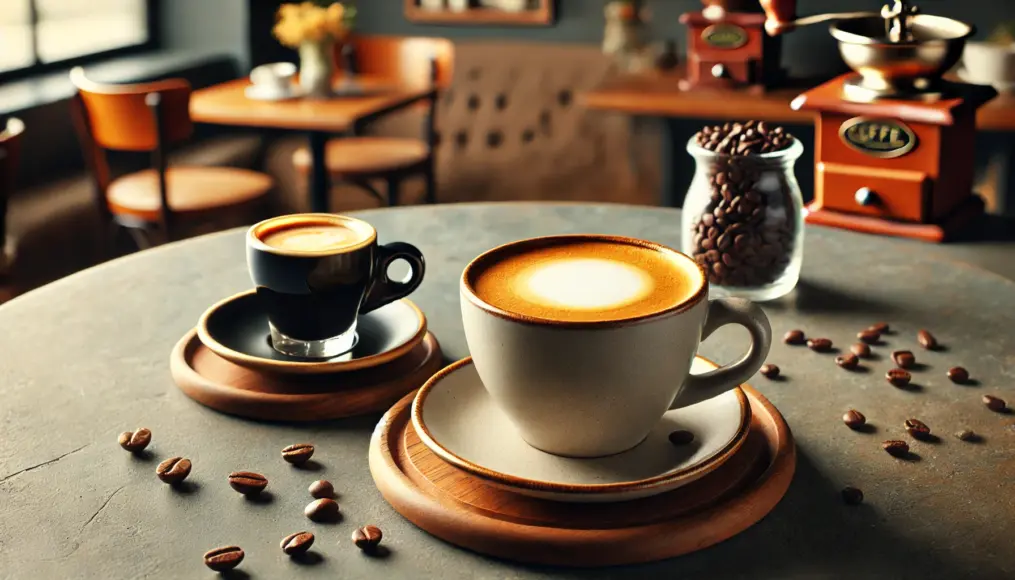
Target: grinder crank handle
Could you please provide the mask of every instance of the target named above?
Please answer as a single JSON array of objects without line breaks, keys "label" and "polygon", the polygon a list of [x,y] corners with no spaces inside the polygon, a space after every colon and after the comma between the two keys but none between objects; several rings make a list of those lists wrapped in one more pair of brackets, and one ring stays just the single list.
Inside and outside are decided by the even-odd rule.
[{"label": "grinder crank handle", "polygon": [[836,20],[877,16],[879,14],[872,12],[852,12],[830,13],[809,16],[801,18],[796,18],[796,0],[759,0],[766,15],[765,30],[771,36],[775,36],[792,31],[798,27],[811,25]]}]

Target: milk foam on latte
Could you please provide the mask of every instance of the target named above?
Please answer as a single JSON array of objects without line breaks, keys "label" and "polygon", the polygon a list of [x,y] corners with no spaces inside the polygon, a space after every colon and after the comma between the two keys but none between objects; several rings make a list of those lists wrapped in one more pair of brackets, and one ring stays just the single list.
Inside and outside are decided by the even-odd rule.
[{"label": "milk foam on latte", "polygon": [[693,261],[674,252],[626,242],[575,237],[560,239],[530,248],[509,247],[501,253],[496,250],[478,260],[468,274],[469,282],[480,299],[504,311],[542,319],[578,322],[608,321],[650,315],[680,304],[693,296],[704,283],[701,271]]},{"label": "milk foam on latte", "polygon": [[265,235],[262,240],[267,245],[281,249],[296,251],[317,251],[335,249],[354,244],[362,239],[361,235],[345,227],[333,225],[299,225],[285,229],[277,230]]}]

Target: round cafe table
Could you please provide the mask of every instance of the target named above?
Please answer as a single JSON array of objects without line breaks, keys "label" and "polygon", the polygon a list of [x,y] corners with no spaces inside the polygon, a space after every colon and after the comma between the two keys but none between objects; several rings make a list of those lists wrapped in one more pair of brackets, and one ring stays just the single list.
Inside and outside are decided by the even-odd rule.
[{"label": "round cafe table", "polygon": [[[596,570],[547,569],[491,559],[456,548],[417,529],[388,506],[373,485],[367,466],[367,447],[377,416],[309,425],[258,423],[217,413],[190,400],[173,385],[168,368],[169,351],[210,303],[248,287],[242,231],[236,230],[164,246],[93,268],[28,294],[0,308],[0,534],[0,578],[189,578],[213,576],[201,563],[205,550],[236,543],[248,554],[234,578],[780,578],[1013,578],[1015,563],[1010,554],[1015,528],[1015,415],[991,413],[979,400],[987,392],[1015,401],[1015,284],[1001,275],[957,261],[964,253],[982,255],[978,246],[937,247],[813,228],[807,234],[803,279],[794,294],[766,306],[777,336],[794,327],[848,349],[859,329],[886,320],[895,330],[864,373],[838,369],[830,356],[776,342],[768,359],[782,368],[785,380],[772,381],[759,376],[750,381],[784,413],[798,444],[798,464],[791,488],[771,514],[743,533],[713,547],[672,560],[637,566]],[[606,205],[482,204],[401,208],[359,213],[378,228],[381,241],[405,240],[417,245],[428,258],[427,278],[414,297],[451,360],[468,354],[459,319],[458,276],[470,258],[495,245],[523,237],[566,232],[597,232],[637,236],[679,247],[679,211]],[[334,481],[345,518],[335,525],[313,524],[303,517],[307,484],[320,477]],[[907,439],[902,421],[914,416],[941,436],[937,442],[912,442],[913,460],[898,460],[881,451],[883,439]],[[885,383],[889,351],[912,349],[923,366],[914,372],[915,389],[899,390]],[[266,501],[249,502],[226,485],[226,475],[232,470],[255,470],[270,478]],[[178,454],[195,464],[185,494],[160,483],[153,473],[158,461]],[[367,558],[350,544],[350,531],[366,523],[381,526],[390,553],[384,558]],[[726,362],[743,350],[747,333],[728,327],[702,345],[702,355]],[[316,533],[317,561],[291,562],[279,549],[280,538],[306,528]],[[150,458],[135,458],[117,446],[118,433],[141,426],[154,431]],[[297,470],[279,460],[280,448],[304,440],[317,445],[314,470]],[[839,419],[851,407],[865,413],[872,432],[850,432]],[[917,347],[914,334],[923,327],[933,332],[945,348],[930,353]],[[958,363],[969,369],[975,383],[958,387],[945,378],[945,370]],[[839,492],[845,485],[860,487],[866,496],[863,506],[845,506]],[[951,434],[965,427],[983,435],[980,443],[960,442]],[[999,245],[994,255],[1013,259],[1013,246]]]}]

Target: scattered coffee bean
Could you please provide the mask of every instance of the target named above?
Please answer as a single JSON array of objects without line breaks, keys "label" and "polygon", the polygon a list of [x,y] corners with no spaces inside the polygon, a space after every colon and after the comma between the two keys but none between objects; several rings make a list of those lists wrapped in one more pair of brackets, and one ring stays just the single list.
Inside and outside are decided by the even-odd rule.
[{"label": "scattered coffee bean", "polygon": [[815,338],[807,340],[807,345],[812,351],[819,352],[827,352],[831,350],[833,345],[832,341],[826,338]]},{"label": "scattered coffee bean", "polygon": [[683,430],[677,430],[670,433],[668,437],[669,441],[674,445],[680,446],[689,444],[694,441],[694,435],[691,431]]},{"label": "scattered coffee bean", "polygon": [[851,352],[858,357],[864,358],[869,357],[871,353],[871,349],[869,345],[865,343],[854,343],[850,348]]},{"label": "scattered coffee bean", "polygon": [[947,370],[947,376],[953,383],[962,384],[968,382],[969,378],[969,373],[964,367],[957,366]]},{"label": "scattered coffee bean", "polygon": [[916,419],[907,419],[904,423],[904,427],[909,434],[916,439],[925,440],[929,438],[931,431],[929,427],[924,423]]},{"label": "scattered coffee bean", "polygon": [[119,435],[118,441],[121,447],[126,450],[133,453],[137,453],[145,449],[151,443],[151,431],[146,428],[140,428],[133,432],[129,431],[124,432]]},{"label": "scattered coffee bean", "polygon": [[174,485],[179,483],[186,479],[191,471],[192,465],[190,460],[182,457],[174,457],[161,462],[156,469],[156,473],[159,479],[168,484]]},{"label": "scattered coffee bean", "polygon": [[370,552],[376,549],[382,539],[383,535],[381,529],[373,525],[369,525],[357,529],[353,532],[351,537],[354,545],[364,552]]},{"label": "scattered coffee bean", "polygon": [[339,504],[332,499],[328,498],[321,498],[314,501],[307,505],[304,511],[305,516],[313,521],[318,522],[332,521],[338,518],[340,511]]},{"label": "scattered coffee bean", "polygon": [[854,487],[845,487],[841,492],[843,500],[847,505],[858,505],[862,503],[864,498],[863,492],[859,489]]},{"label": "scattered coffee bean", "polygon": [[879,342],[881,337],[880,333],[871,329],[867,329],[857,334],[857,338],[863,342],[867,344],[875,344]]},{"label": "scattered coffee bean", "polygon": [[973,441],[978,437],[972,430],[966,429],[958,431],[953,435],[959,440],[968,442]]},{"label": "scattered coffee bean", "polygon": [[905,441],[899,440],[889,440],[882,443],[882,448],[891,455],[895,457],[903,457],[907,455],[909,451],[909,446]]},{"label": "scattered coffee bean", "polygon": [[231,473],[228,477],[229,485],[236,491],[245,495],[256,495],[263,491],[268,484],[268,480],[263,475],[253,472],[241,471]]},{"label": "scattered coffee bean", "polygon": [[856,429],[862,426],[866,423],[866,419],[864,415],[858,411],[851,409],[845,413],[842,417],[843,422],[851,429]]},{"label": "scattered coffee bean", "polygon": [[982,401],[991,411],[998,412],[1004,412],[1006,409],[1006,402],[1000,398],[990,395],[983,395]]},{"label": "scattered coffee bean", "polygon": [[853,370],[856,369],[859,363],[859,359],[857,355],[851,353],[838,356],[835,359],[836,364],[842,368],[849,370]]},{"label": "scattered coffee bean", "polygon": [[245,555],[244,551],[239,546],[225,546],[208,551],[204,555],[204,564],[213,571],[222,572],[234,569],[241,563]]},{"label": "scattered coffee bean", "polygon": [[889,370],[886,374],[886,378],[889,383],[897,387],[903,387],[909,384],[911,380],[911,375],[908,371],[898,368]]},{"label": "scattered coffee bean", "polygon": [[899,368],[906,369],[912,368],[915,364],[916,360],[914,355],[911,351],[905,350],[901,350],[897,351],[893,351],[891,355],[892,359]]},{"label": "scattered coffee bean", "polygon": [[777,365],[771,364],[764,364],[760,369],[760,373],[767,378],[772,379],[777,378],[780,374],[781,370]]},{"label": "scattered coffee bean", "polygon": [[288,535],[281,540],[280,546],[283,552],[290,556],[297,556],[306,553],[314,543],[315,538],[314,534],[307,531],[302,531]]},{"label": "scattered coffee bean", "polygon": [[312,483],[309,487],[309,492],[311,496],[318,499],[327,498],[333,498],[334,494],[334,487],[332,483],[326,480],[319,480]]},{"label": "scattered coffee bean", "polygon": [[933,350],[938,347],[938,343],[935,337],[931,333],[926,330],[919,330],[917,337],[918,343],[924,348],[928,350]]},{"label": "scattered coffee bean", "polygon": [[796,329],[788,331],[784,336],[783,341],[784,343],[792,345],[802,345],[806,343],[806,338],[804,332],[801,330]]},{"label": "scattered coffee bean", "polygon": [[867,328],[880,334],[886,334],[890,332],[890,325],[885,322],[878,322]]},{"label": "scattered coffee bean", "polygon": [[281,451],[282,457],[285,461],[295,465],[301,465],[307,462],[313,454],[315,449],[311,444],[302,443],[288,446]]}]

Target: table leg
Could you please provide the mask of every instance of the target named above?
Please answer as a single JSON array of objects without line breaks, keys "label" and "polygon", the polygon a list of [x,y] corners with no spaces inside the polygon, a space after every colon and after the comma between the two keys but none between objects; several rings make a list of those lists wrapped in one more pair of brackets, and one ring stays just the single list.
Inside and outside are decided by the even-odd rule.
[{"label": "table leg", "polygon": [[328,136],[325,132],[309,132],[309,147],[312,160],[309,188],[311,211],[317,213],[327,213],[329,209],[329,194],[330,186],[325,153]]},{"label": "table leg", "polygon": [[686,154],[680,140],[680,130],[677,120],[672,118],[660,118],[661,157],[660,180],[660,205],[667,207],[681,207],[688,183],[679,179],[681,165],[685,165],[683,158]]}]

